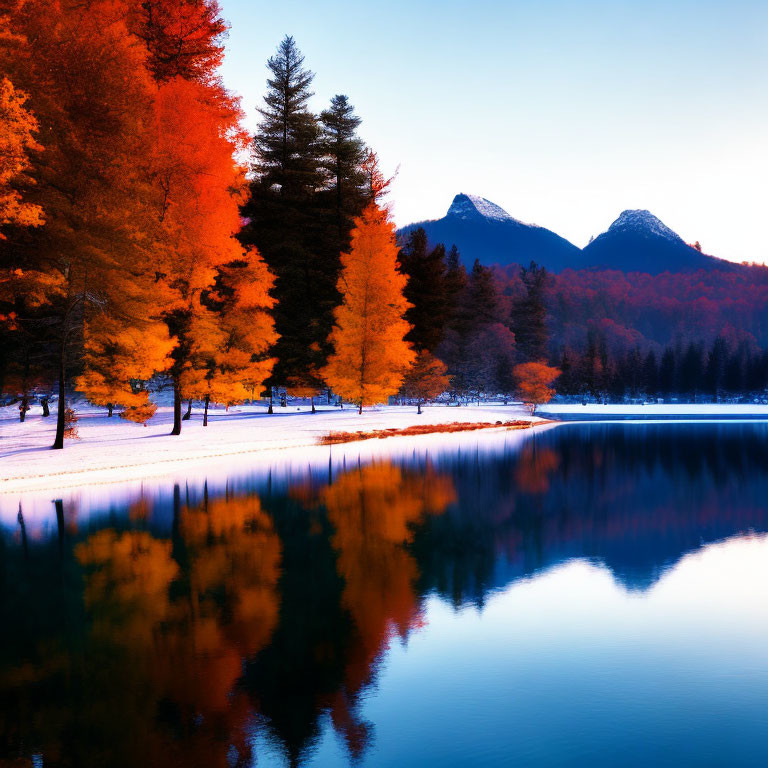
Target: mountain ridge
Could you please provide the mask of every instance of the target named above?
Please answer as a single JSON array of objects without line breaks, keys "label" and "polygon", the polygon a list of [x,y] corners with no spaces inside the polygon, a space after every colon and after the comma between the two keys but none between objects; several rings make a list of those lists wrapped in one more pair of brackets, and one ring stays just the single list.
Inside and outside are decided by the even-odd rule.
[{"label": "mountain ridge", "polygon": [[545,227],[520,221],[492,201],[475,194],[460,193],[455,196],[444,217],[412,223],[398,230],[400,240],[416,228],[423,227],[431,243],[443,242],[446,246],[456,245],[466,266],[470,267],[477,260],[486,266],[537,263],[556,273],[568,269],[609,269],[627,272],[688,272],[700,269],[736,269],[740,265],[703,253],[689,244],[647,209],[625,209],[608,229],[594,238],[582,249]]}]

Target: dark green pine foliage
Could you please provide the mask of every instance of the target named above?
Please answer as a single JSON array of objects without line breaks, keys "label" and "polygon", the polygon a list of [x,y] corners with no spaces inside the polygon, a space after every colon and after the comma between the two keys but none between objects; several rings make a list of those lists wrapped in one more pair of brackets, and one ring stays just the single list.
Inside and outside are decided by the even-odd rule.
[{"label": "dark green pine foliage", "polygon": [[332,311],[340,299],[336,286],[339,268],[339,254],[323,247],[326,220],[319,201],[319,193],[325,186],[322,133],[317,119],[308,108],[314,74],[304,67],[304,58],[291,37],[285,37],[267,63],[271,74],[261,114],[262,118],[253,143],[251,198],[242,210],[247,222],[240,236],[245,245],[256,245],[276,278],[273,294],[277,301],[274,313],[276,329],[280,337],[273,351],[277,361],[269,384],[293,387],[322,386],[316,374],[328,355],[327,339],[333,323]]},{"label": "dark green pine foliage", "polygon": [[642,379],[645,393],[648,398],[655,398],[658,394],[658,380],[659,374],[655,351],[651,350],[646,354],[643,365]]},{"label": "dark green pine foliage", "polygon": [[677,369],[675,353],[672,348],[668,347],[663,353],[660,362],[658,376],[658,389],[660,394],[667,398],[675,392],[675,385],[677,377]]},{"label": "dark green pine foliage", "polygon": [[453,249],[448,258],[448,267],[446,273],[447,296],[451,296],[452,290],[458,290],[456,307],[447,324],[444,339],[436,351],[438,357],[446,363],[454,392],[461,396],[511,393],[513,386],[512,370],[515,358],[514,335],[501,321],[503,312],[502,301],[492,270],[476,261],[468,277],[456,260],[457,253]]},{"label": "dark green pine foliage", "polygon": [[400,253],[400,263],[402,271],[408,276],[408,282],[404,293],[406,298],[412,305],[405,315],[407,321],[413,326],[406,338],[418,352],[425,350],[434,352],[443,339],[448,318],[449,300],[447,293],[446,276],[447,272],[445,245],[439,244],[430,250],[425,230],[419,227],[411,232]]},{"label": "dark green pine foliage", "polygon": [[368,200],[367,178],[362,166],[367,154],[367,148],[356,132],[361,122],[346,95],[337,95],[332,98],[330,106],[320,114],[322,137],[322,164],[328,184],[321,194],[322,205],[328,214],[327,248],[336,255],[348,249],[354,219],[360,215]]},{"label": "dark green pine foliage", "polygon": [[545,269],[532,262],[530,266],[521,270],[520,277],[523,289],[522,295],[513,302],[510,319],[511,329],[515,334],[518,362],[547,361],[549,354],[549,333],[546,320],[546,292],[549,282],[549,275]]},{"label": "dark green pine foliage", "polygon": [[443,282],[446,307],[446,321],[449,327],[457,315],[460,299],[468,281],[466,270],[461,261],[459,252],[456,245],[452,245],[446,256],[446,268]]}]

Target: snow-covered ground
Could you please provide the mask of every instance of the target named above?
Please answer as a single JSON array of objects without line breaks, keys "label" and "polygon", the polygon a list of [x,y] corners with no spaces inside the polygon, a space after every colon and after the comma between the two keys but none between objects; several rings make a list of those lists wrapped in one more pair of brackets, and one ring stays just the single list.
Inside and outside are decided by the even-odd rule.
[{"label": "snow-covered ground", "polygon": [[[196,409],[191,420],[183,422],[182,435],[169,435],[172,418],[171,408],[163,405],[147,426],[133,424],[88,405],[77,406],[79,439],[66,441],[64,450],[50,450],[55,428],[55,415],[42,419],[40,406],[33,406],[24,424],[18,422],[18,406],[0,407],[0,494],[61,488],[170,474],[178,471],[180,465],[210,468],[216,465],[227,467],[234,462],[252,461],[257,457],[274,461],[297,457],[301,449],[316,445],[319,437],[331,431],[355,431],[454,422],[497,422],[529,417],[521,405],[498,405],[448,407],[444,405],[425,407],[423,415],[418,415],[414,406],[385,406],[365,411],[361,416],[352,408],[319,407],[313,415],[307,405],[276,407],[274,415],[268,415],[264,406],[233,407],[228,411],[211,409],[208,427],[203,427],[200,409]],[[390,438],[411,446],[430,437]],[[390,439],[369,441],[374,449]],[[442,442],[453,439],[455,435],[438,435]]]},{"label": "snow-covered ground", "polygon": [[598,417],[613,418],[618,417],[669,418],[699,418],[703,419],[740,418],[768,418],[768,405],[762,404],[698,404],[688,403],[610,404],[550,403],[539,408],[537,412],[540,416],[556,418],[576,418],[580,416],[592,419]]}]

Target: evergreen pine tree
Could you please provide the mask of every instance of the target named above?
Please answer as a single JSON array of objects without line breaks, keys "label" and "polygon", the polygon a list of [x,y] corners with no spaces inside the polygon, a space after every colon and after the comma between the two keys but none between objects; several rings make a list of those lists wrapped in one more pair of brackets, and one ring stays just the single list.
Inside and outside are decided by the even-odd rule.
[{"label": "evergreen pine tree", "polygon": [[659,366],[658,385],[659,394],[667,398],[675,393],[675,383],[677,378],[676,371],[676,361],[673,348],[667,347],[663,352]]},{"label": "evergreen pine tree", "polygon": [[708,359],[705,373],[706,387],[709,393],[713,398],[715,402],[720,402],[722,395],[725,369],[728,356],[727,344],[724,338],[720,335],[713,343]]},{"label": "evergreen pine tree", "polygon": [[330,106],[320,114],[322,137],[322,165],[325,171],[328,183],[324,196],[326,200],[325,206],[333,212],[333,223],[336,229],[337,241],[334,245],[337,253],[347,250],[354,219],[359,216],[367,202],[366,175],[362,167],[367,153],[366,146],[356,133],[362,119],[354,113],[354,108],[345,95],[337,95],[332,98]]},{"label": "evergreen pine tree", "polygon": [[513,304],[511,312],[511,328],[515,335],[519,359],[523,361],[545,361],[548,355],[549,334],[546,323],[545,291],[549,280],[549,275],[545,269],[532,262],[530,266],[521,270],[520,277],[523,287],[523,294]]},{"label": "evergreen pine tree", "polygon": [[413,327],[407,338],[418,352],[425,350],[432,352],[438,347],[444,335],[447,316],[447,306],[445,286],[446,266],[445,261],[446,255],[444,246],[439,244],[430,250],[428,246],[426,232],[420,227],[410,233],[400,255],[401,270],[409,277],[404,296],[413,305],[406,314],[406,319]]},{"label": "evergreen pine tree", "polygon": [[242,242],[258,248],[270,270],[276,277],[273,295],[276,300],[275,325],[279,338],[273,351],[277,359],[270,384],[300,387],[322,385],[317,372],[325,362],[329,349],[327,342],[333,323],[333,310],[340,298],[336,285],[339,271],[339,252],[323,246],[324,222],[318,195],[325,185],[321,133],[318,121],[308,108],[314,74],[304,67],[304,58],[291,37],[285,37],[267,63],[271,73],[264,105],[260,112],[262,119],[253,142],[253,177],[250,199],[242,211],[248,222],[241,234]]},{"label": "evergreen pine tree", "polygon": [[658,381],[659,375],[655,351],[651,350],[647,354],[643,362],[642,378],[643,388],[645,393],[648,398],[655,399],[658,394]]}]

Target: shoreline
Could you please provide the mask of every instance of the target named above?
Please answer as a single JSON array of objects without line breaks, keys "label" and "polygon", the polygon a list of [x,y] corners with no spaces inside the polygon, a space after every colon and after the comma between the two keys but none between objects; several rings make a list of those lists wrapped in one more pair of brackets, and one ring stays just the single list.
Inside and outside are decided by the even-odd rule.
[{"label": "shoreline", "polygon": [[229,465],[291,460],[304,452],[328,448],[322,441],[332,432],[405,431],[380,440],[376,437],[355,441],[355,445],[391,443],[398,440],[412,441],[413,435],[404,430],[435,426],[421,438],[444,438],[444,424],[472,425],[491,422],[485,429],[469,428],[469,433],[508,431],[503,422],[522,421],[535,425],[546,421],[528,415],[520,405],[491,405],[452,407],[438,405],[424,407],[424,413],[418,416],[415,406],[385,406],[359,414],[355,411],[322,406],[312,415],[307,406],[279,409],[271,416],[263,406],[246,406],[209,412],[209,427],[202,427],[200,413],[185,423],[180,436],[170,436],[171,409],[164,405],[147,427],[126,422],[115,416],[109,418],[103,410],[88,406],[78,409],[80,440],[68,440],[63,451],[50,450],[55,422],[52,418],[43,419],[35,406],[24,424],[18,423],[18,414],[9,408],[0,408],[0,495],[47,490],[54,492],[65,488],[158,477],[201,468],[207,471],[225,471]]},{"label": "shoreline", "polygon": [[[107,417],[103,409],[86,406],[78,407],[80,440],[69,440],[62,451],[51,451],[54,419],[43,419],[35,405],[24,424],[18,423],[18,413],[11,407],[0,408],[0,496],[45,491],[52,493],[81,486],[148,479],[199,471],[221,472],[233,465],[241,467],[264,462],[287,463],[308,452],[349,443],[368,453],[386,454],[390,448],[370,448],[405,441],[411,446],[416,436],[419,445],[461,443],[467,436],[511,431],[528,432],[530,427],[571,423],[624,422],[650,423],[768,421],[768,405],[660,404],[637,405],[551,404],[541,407],[533,417],[519,404],[493,404],[454,406],[438,405],[424,406],[424,413],[418,416],[415,406],[381,406],[358,415],[356,410],[322,406],[312,415],[307,405],[294,405],[269,415],[263,405],[210,410],[210,426],[203,428],[199,412],[186,422],[180,436],[170,436],[171,408],[163,405],[147,427]],[[340,442],[328,439],[340,432],[347,436]]]}]

